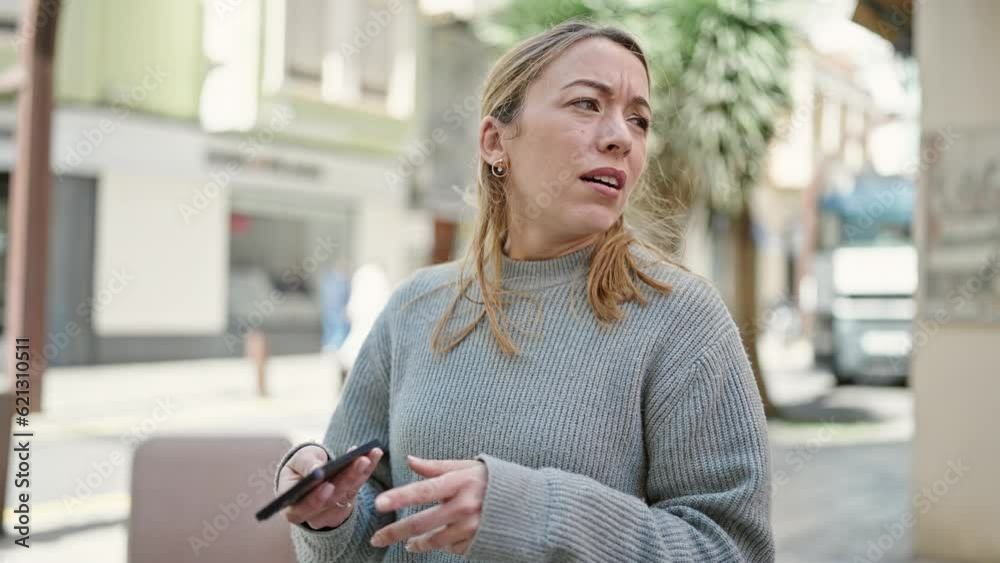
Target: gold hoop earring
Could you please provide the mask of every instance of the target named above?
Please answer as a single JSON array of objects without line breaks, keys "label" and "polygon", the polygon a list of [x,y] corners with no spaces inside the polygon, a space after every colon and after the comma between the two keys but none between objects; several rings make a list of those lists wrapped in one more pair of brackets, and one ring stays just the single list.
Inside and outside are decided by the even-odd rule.
[{"label": "gold hoop earring", "polygon": [[502,178],[507,175],[508,171],[503,165],[503,159],[499,159],[491,165],[491,172],[494,176],[498,178]]}]

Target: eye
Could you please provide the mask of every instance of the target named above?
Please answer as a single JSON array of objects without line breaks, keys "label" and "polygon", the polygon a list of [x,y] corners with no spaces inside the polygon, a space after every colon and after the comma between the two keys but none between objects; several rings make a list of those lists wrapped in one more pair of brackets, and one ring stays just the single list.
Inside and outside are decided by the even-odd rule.
[{"label": "eye", "polygon": [[599,111],[599,105],[596,99],[590,98],[582,98],[572,102],[572,104],[584,109],[588,109],[592,111]]},{"label": "eye", "polygon": [[630,120],[644,131],[648,130],[650,125],[649,120],[641,116],[633,116]]}]

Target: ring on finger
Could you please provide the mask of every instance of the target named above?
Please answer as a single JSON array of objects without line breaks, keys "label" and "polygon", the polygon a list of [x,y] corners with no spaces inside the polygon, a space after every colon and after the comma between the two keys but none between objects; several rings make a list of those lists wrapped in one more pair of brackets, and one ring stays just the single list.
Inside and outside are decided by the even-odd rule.
[{"label": "ring on finger", "polygon": [[353,491],[344,497],[346,502],[335,501],[334,503],[337,507],[344,508],[349,508],[353,506],[353,502],[348,499],[352,499],[356,497],[358,491]]}]

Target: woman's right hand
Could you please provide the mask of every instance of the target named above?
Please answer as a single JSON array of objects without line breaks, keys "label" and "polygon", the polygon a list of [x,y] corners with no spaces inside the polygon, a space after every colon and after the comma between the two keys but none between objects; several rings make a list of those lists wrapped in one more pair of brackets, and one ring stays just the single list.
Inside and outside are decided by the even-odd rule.
[{"label": "woman's right hand", "polygon": [[[326,527],[337,527],[349,518],[352,512],[358,491],[371,475],[382,456],[382,449],[376,448],[355,460],[332,480],[317,487],[296,504],[285,509],[286,520],[294,524],[305,524],[317,530]],[[279,475],[278,490],[279,494],[290,488],[316,468],[328,463],[328,456],[325,450],[316,446],[306,446],[297,451],[282,468]],[[350,452],[358,446],[353,446],[346,451]],[[337,502],[346,506],[337,506]]]}]

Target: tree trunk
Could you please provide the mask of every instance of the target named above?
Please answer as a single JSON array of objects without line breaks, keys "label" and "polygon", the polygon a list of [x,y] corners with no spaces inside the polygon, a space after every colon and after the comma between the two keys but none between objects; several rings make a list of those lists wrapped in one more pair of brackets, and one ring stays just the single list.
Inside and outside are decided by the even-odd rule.
[{"label": "tree trunk", "polygon": [[757,309],[757,254],[752,235],[752,220],[749,205],[745,205],[735,219],[731,233],[732,248],[734,252],[735,273],[735,291],[734,316],[741,333],[759,392],[764,406],[765,413],[769,418],[777,414],[775,406],[771,403],[759,361],[757,346],[759,331],[765,327]]}]

